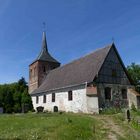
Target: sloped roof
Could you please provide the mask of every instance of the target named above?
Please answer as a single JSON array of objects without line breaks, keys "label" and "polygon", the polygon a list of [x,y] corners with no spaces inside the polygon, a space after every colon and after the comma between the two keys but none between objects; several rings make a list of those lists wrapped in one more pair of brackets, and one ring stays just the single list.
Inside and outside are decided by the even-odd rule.
[{"label": "sloped roof", "polygon": [[56,89],[69,86],[72,85],[76,85],[81,84],[86,82],[89,83],[93,81],[95,77],[98,73],[109,51],[112,46],[113,45],[110,45],[106,47],[101,49],[96,50],[96,51],[81,58],[73,61],[72,62],[57,68],[49,72],[49,73],[46,77],[46,78],[39,88],[32,92],[31,94],[35,94],[45,92],[47,91]]},{"label": "sloped roof", "polygon": [[46,34],[47,33],[43,32],[42,42],[42,46],[41,51],[37,58],[33,63],[37,61],[45,61],[49,62],[60,63],[55,59],[49,54],[47,45]]}]

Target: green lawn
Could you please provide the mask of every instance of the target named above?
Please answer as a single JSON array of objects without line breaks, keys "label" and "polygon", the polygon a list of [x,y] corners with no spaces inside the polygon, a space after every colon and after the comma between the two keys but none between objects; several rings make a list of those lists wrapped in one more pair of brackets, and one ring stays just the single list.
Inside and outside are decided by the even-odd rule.
[{"label": "green lawn", "polygon": [[122,133],[123,137],[119,136],[118,139],[119,140],[140,140],[140,124],[138,124],[138,120],[140,120],[140,113],[139,111],[135,112],[131,111],[131,120],[129,123],[126,119],[125,121],[125,114],[123,113],[121,113],[109,115],[109,119],[113,121],[117,127],[117,124],[120,128],[120,130],[118,130]]},{"label": "green lawn", "polygon": [[0,115],[0,140],[101,140],[105,138],[107,136],[106,129],[102,128],[102,123],[100,122],[88,115],[72,114],[64,114],[54,113],[46,114],[48,113],[44,114],[25,114],[5,115]]}]

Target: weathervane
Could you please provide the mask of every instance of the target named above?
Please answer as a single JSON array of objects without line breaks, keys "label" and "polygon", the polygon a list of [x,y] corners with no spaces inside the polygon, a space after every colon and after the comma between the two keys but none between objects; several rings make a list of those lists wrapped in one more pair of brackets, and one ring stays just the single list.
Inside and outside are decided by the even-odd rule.
[{"label": "weathervane", "polygon": [[115,40],[113,36],[112,39],[113,44]]},{"label": "weathervane", "polygon": [[47,23],[43,22],[43,30],[46,31],[46,24]]}]

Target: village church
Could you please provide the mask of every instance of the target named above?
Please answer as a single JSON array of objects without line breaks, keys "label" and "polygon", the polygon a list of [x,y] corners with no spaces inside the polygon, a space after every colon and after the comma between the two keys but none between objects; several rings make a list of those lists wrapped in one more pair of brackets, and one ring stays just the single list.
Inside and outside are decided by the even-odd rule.
[{"label": "village church", "polygon": [[105,108],[116,107],[129,108],[133,103],[136,107],[140,107],[140,98],[139,94],[135,91],[133,86],[133,82],[128,74],[124,64],[116,48],[114,43],[90,53],[90,54],[84,56],[67,64],[61,66],[59,62],[49,54],[47,43],[46,36],[45,32],[43,32],[42,46],[41,51],[37,58],[29,65],[29,92],[31,96],[35,111],[37,107],[40,106],[44,107],[44,110],[53,111],[56,107],[60,111],[73,112],[78,113],[76,112],[91,113],[99,113],[99,110]]}]

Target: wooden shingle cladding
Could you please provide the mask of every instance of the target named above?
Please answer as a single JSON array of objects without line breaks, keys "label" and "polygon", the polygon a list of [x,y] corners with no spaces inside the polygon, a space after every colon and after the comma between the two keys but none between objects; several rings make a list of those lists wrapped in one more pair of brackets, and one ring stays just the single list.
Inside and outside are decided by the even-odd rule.
[{"label": "wooden shingle cladding", "polygon": [[[98,80],[101,78],[100,77],[99,71],[100,73],[102,66],[106,64],[107,60],[105,63],[105,61],[110,51],[113,49],[116,51],[115,45],[113,44],[111,45],[106,47],[98,50],[90,54],[83,57],[63,66],[62,66],[50,71],[43,82],[40,87],[33,92],[31,93],[34,94],[41,93],[53,90],[75,85],[79,85],[85,83],[90,83],[94,81],[99,82],[105,82],[105,81]],[[126,73],[126,70],[124,66],[121,61],[122,68],[125,72]],[[126,75],[127,77],[127,74]],[[130,85],[130,82],[129,83]]]},{"label": "wooden shingle cladding", "polygon": [[116,84],[125,85],[131,85],[132,82],[131,81],[128,76],[126,69],[124,66],[124,65],[115,47],[111,47],[111,48],[101,68],[99,72],[97,82],[100,83]]},{"label": "wooden shingle cladding", "polygon": [[60,64],[56,59],[51,56],[48,50],[46,37],[46,33],[44,32],[43,31],[42,43],[42,47],[40,52],[38,56],[35,61],[34,61],[29,65],[31,65],[37,61],[45,61],[54,63],[59,66],[60,66]]}]

